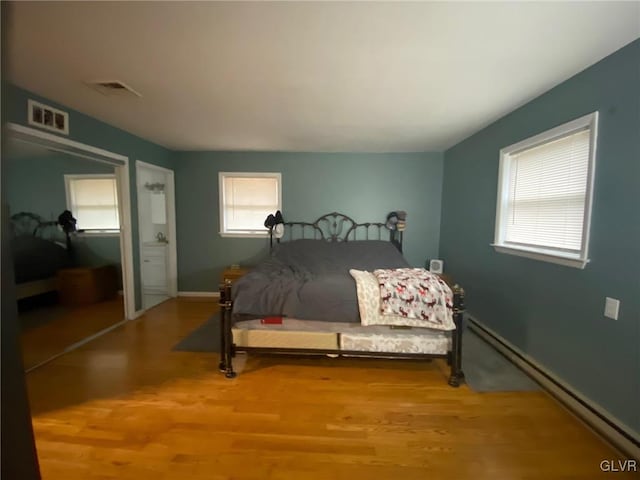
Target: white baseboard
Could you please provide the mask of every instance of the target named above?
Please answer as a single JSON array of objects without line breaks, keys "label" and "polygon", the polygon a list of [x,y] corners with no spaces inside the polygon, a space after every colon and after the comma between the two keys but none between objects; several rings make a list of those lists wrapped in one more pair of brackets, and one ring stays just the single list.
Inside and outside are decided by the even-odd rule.
[{"label": "white baseboard", "polygon": [[179,291],[178,293],[178,297],[200,297],[215,298],[219,298],[220,295],[219,292],[214,292],[192,291]]},{"label": "white baseboard", "polygon": [[622,422],[615,418],[601,407],[590,400],[542,366],[532,358],[491,329],[470,315],[466,315],[474,331],[546,389],[552,396],[589,428],[608,442],[623,455],[640,461],[640,436]]}]

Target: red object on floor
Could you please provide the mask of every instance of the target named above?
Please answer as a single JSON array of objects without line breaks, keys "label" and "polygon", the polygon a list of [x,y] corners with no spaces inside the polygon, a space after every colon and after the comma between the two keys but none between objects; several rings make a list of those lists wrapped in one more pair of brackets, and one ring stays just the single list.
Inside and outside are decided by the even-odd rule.
[{"label": "red object on floor", "polygon": [[282,324],[283,320],[281,316],[274,316],[272,317],[266,317],[262,319],[261,318],[261,323],[264,324]]}]

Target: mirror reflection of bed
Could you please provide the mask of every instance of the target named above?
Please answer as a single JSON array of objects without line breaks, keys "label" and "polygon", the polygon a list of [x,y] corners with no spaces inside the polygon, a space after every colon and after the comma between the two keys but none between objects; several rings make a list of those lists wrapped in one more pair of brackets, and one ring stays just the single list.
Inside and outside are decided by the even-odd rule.
[{"label": "mirror reflection of bed", "polygon": [[[2,160],[6,162],[6,198],[12,218],[12,244],[24,367],[28,371],[90,339],[97,334],[123,321],[124,311],[116,186],[113,166],[16,139],[9,139]],[[65,210],[69,210],[79,230],[73,232],[69,218],[58,218]],[[81,231],[85,227],[99,227]]]}]

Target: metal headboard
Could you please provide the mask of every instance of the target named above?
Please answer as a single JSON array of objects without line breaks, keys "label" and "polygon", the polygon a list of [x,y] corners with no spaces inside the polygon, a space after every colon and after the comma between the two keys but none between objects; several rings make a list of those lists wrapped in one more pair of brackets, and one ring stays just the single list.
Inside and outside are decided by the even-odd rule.
[{"label": "metal headboard", "polygon": [[273,246],[274,238],[277,243],[299,239],[309,239],[324,240],[330,242],[345,242],[357,240],[386,240],[385,236],[388,232],[389,239],[398,250],[402,252],[403,231],[389,230],[385,223],[377,222],[358,223],[349,216],[336,212],[323,215],[313,222],[284,222],[284,235],[280,238],[276,238],[273,226],[269,229],[270,245]]},{"label": "metal headboard", "polygon": [[13,236],[19,236],[24,235],[35,236],[55,241],[56,240],[64,239],[57,227],[59,222],[55,221],[45,221],[43,218],[36,214],[28,212],[21,212],[11,216],[11,221],[13,233]]}]

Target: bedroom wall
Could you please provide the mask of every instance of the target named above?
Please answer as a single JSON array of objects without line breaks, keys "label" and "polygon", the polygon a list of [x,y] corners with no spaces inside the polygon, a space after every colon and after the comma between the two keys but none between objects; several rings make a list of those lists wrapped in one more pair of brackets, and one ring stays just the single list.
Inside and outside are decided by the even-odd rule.
[{"label": "bedroom wall", "polygon": [[[468,311],[479,320],[494,330],[579,392],[600,406],[640,438],[640,237],[640,110],[638,101],[640,93],[640,39],[627,46],[535,99],[445,152],[443,198],[440,252],[451,272],[466,287]],[[590,263],[582,270],[494,252],[491,246],[494,234],[499,156],[499,149],[595,110],[600,112],[590,247]],[[621,299],[619,320],[615,321],[603,316],[605,296]]]},{"label": "bedroom wall", "polygon": [[347,214],[357,221],[384,221],[388,212],[402,209],[408,211],[408,225],[404,238],[405,257],[415,266],[424,266],[426,260],[438,256],[442,173],[442,153],[396,154],[326,154],[304,153],[198,152],[180,152],[175,155],[177,202],[178,263],[179,291],[217,291],[221,270],[232,263],[249,264],[268,251],[268,239],[224,238],[219,236],[218,171],[249,171],[282,172],[283,212],[286,221],[311,221],[326,213],[337,211]]},{"label": "bedroom wall", "polygon": [[[36,213],[46,220],[55,220],[61,212],[67,208],[64,174],[114,174],[114,168],[108,165],[72,157],[63,153],[45,152],[36,156],[12,156],[11,147],[8,153],[4,155],[6,182],[6,198],[12,215],[21,212]],[[73,240],[76,256],[76,265],[81,266],[97,266],[107,264],[117,265],[119,273],[119,288],[122,288],[120,244],[119,236],[86,236],[76,235]]]},{"label": "bedroom wall", "polygon": [[[129,160],[129,167],[131,191],[134,276],[136,295],[136,308],[140,309],[142,305],[140,283],[138,228],[137,195],[135,187],[136,183],[135,160],[139,160],[173,169],[172,152],[163,147],[74,110],[11,84],[6,84],[2,101],[6,121],[27,126],[27,99],[33,99],[62,110],[69,112],[69,119],[70,133],[67,138],[116,153],[127,156]],[[105,97],[104,102],[112,102],[116,100]],[[128,103],[123,102],[122,108],[128,108]],[[87,88],[79,83],[77,88]]]}]

